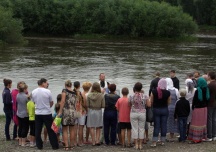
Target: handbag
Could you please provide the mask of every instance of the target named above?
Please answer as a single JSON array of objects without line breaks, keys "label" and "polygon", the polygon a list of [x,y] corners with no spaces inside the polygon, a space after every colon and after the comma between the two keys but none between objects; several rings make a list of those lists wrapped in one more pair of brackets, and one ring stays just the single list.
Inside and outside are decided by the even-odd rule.
[{"label": "handbag", "polygon": [[154,120],[153,112],[153,108],[151,107],[147,107],[146,110],[146,121],[149,122],[153,122]]},{"label": "handbag", "polygon": [[51,128],[56,134],[58,133],[61,126],[61,122],[62,118],[56,117],[53,122]]}]

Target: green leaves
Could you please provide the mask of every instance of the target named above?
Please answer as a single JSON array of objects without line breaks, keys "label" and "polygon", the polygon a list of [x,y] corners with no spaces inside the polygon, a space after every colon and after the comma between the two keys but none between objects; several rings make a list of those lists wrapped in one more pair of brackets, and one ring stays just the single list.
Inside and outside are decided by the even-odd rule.
[{"label": "green leaves", "polygon": [[24,40],[22,34],[23,27],[22,24],[21,20],[13,18],[13,14],[12,13],[9,9],[3,8],[1,5],[0,8],[0,41],[8,43],[22,43]]}]

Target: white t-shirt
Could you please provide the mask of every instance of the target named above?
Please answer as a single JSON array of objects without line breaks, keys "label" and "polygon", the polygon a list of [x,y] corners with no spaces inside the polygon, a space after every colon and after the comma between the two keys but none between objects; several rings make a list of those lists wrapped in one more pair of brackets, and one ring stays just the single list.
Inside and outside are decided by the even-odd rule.
[{"label": "white t-shirt", "polygon": [[35,114],[38,115],[45,115],[52,114],[50,106],[50,102],[52,102],[52,98],[51,91],[47,89],[43,88],[38,88],[32,91],[32,99],[34,103],[35,101]]}]

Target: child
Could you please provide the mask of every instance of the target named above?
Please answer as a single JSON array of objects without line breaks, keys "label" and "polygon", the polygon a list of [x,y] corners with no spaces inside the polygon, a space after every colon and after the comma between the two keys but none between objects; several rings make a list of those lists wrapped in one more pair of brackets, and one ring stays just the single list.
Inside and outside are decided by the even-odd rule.
[{"label": "child", "polygon": [[[57,116],[60,109],[61,95],[62,94],[58,94],[57,97],[57,103],[55,104],[54,111],[55,111],[53,115],[53,119],[54,118]],[[62,130],[60,126],[59,132],[57,134],[58,142],[60,142],[60,134],[62,134]],[[63,145],[65,144],[63,143],[62,143]]]},{"label": "child", "polygon": [[190,111],[190,105],[188,99],[187,101],[185,97],[186,95],[186,91],[185,89],[181,89],[180,92],[180,96],[181,96],[177,102],[175,107],[175,111],[174,116],[175,120],[178,121],[178,126],[180,135],[179,140],[179,142],[184,142],[186,139],[186,133],[187,119],[189,115]]},{"label": "child", "polygon": [[30,147],[34,147],[36,146],[35,139],[35,105],[33,101],[31,101],[30,95],[28,98],[27,109],[29,117],[29,121],[30,133]]},{"label": "child", "polygon": [[130,111],[131,109],[128,102],[128,97],[126,96],[130,93],[129,92],[128,88],[124,88],[123,87],[122,92],[123,97],[119,98],[115,106],[116,106],[117,109],[119,113],[119,126],[121,130],[121,139],[122,147],[126,147],[125,142],[125,132],[127,129],[127,138],[128,140],[127,147],[131,147],[131,130],[130,115]]}]

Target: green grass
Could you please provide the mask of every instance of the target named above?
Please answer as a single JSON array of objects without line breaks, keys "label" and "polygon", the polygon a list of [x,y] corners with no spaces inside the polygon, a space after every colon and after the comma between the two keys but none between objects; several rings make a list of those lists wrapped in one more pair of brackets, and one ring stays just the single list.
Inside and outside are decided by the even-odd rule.
[{"label": "green grass", "polygon": [[202,25],[200,25],[199,28],[199,32],[211,32],[216,33],[216,26]]},{"label": "green grass", "polygon": [[0,121],[5,119],[5,115],[0,115]]}]

